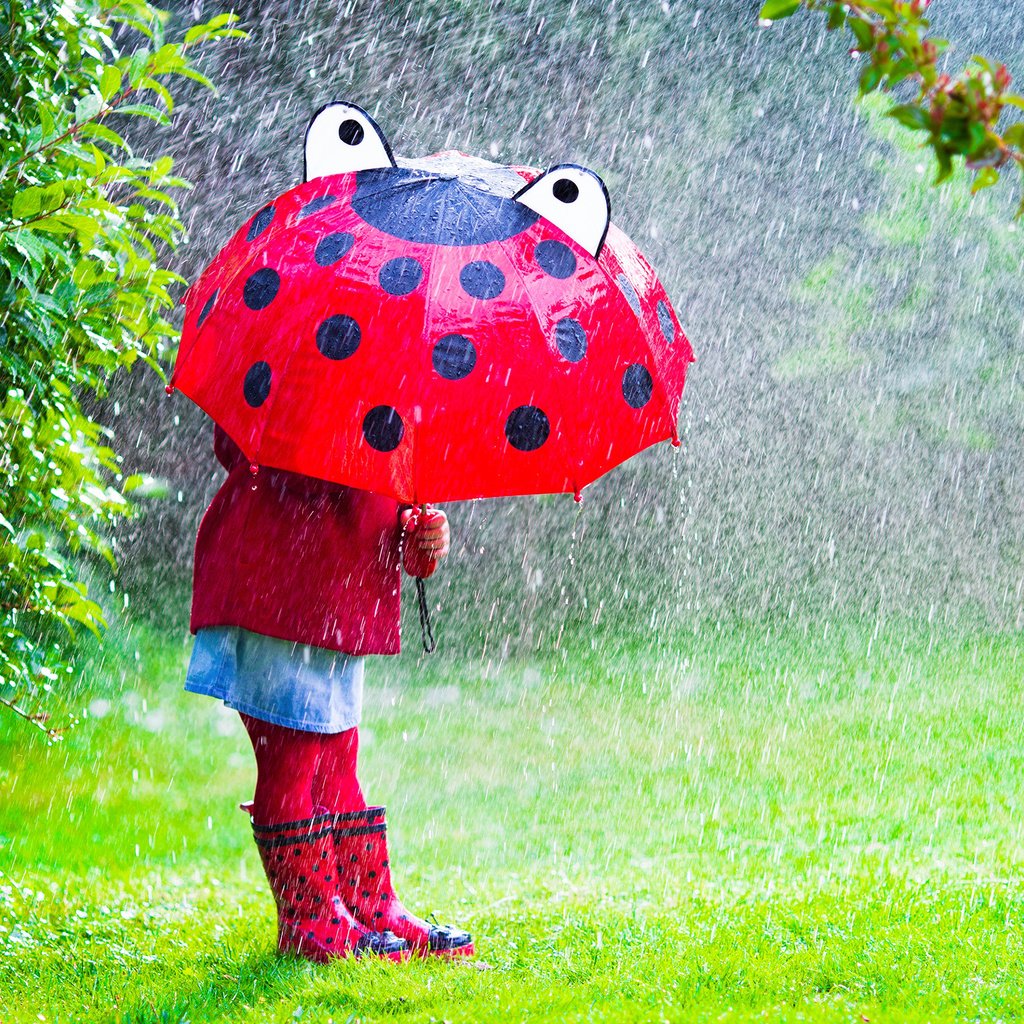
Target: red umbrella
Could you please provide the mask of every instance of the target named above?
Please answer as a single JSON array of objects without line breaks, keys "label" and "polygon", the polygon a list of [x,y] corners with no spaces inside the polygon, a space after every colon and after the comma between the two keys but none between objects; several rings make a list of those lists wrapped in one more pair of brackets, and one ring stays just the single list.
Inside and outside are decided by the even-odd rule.
[{"label": "red umbrella", "polygon": [[374,491],[412,504],[525,493],[579,492],[587,483],[657,441],[676,438],[678,407],[692,351],[663,288],[637,247],[609,221],[608,195],[597,174],[575,165],[561,165],[546,172],[500,166],[453,152],[397,165],[376,123],[356,106],[331,103],[312,119],[306,141],[307,181],[271,201],[243,225],[187,294],[184,331],[172,382],[227,431],[252,462]]}]

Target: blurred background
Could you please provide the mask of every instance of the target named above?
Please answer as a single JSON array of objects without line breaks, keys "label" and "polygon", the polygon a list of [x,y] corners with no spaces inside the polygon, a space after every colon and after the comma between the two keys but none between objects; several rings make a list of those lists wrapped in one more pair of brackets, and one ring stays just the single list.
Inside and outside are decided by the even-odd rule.
[{"label": "blurred background", "polygon": [[[221,87],[217,96],[196,89],[180,103],[174,125],[136,142],[176,157],[176,170],[196,184],[181,204],[192,238],[177,254],[177,268],[192,281],[233,231],[265,202],[302,179],[302,136],[308,117],[324,102],[341,97],[363,105],[382,125],[398,155],[416,156],[451,147],[502,162],[544,166],[569,160],[594,168],[609,185],[614,220],[636,240],[659,272],[696,352],[682,407],[680,451],[663,444],[588,488],[580,511],[568,496],[465,503],[449,508],[456,542],[451,560],[429,587],[444,648],[529,652],[558,646],[566,631],[611,637],[621,627],[658,638],[703,622],[782,615],[815,630],[850,617],[881,623],[907,616],[941,627],[1019,629],[1024,622],[1021,350],[1024,246],[1013,215],[1016,179],[972,200],[965,177],[933,190],[928,156],[873,103],[855,104],[857,66],[845,35],[825,32],[809,15],[759,28],[756,3],[526,0],[311,3],[259,0],[240,9],[250,40],[213,47],[203,66]],[[150,472],[169,481],[169,497],[148,501],[117,538],[133,609],[171,628],[186,630],[190,558],[198,519],[221,480],[205,415],[143,369],[120,382],[103,412],[119,437],[127,472]],[[1024,53],[1024,4],[946,0],[932,5],[934,32],[952,40],[947,60],[958,66],[979,50],[1020,70]],[[171,4],[183,16],[210,17],[218,4]]]}]

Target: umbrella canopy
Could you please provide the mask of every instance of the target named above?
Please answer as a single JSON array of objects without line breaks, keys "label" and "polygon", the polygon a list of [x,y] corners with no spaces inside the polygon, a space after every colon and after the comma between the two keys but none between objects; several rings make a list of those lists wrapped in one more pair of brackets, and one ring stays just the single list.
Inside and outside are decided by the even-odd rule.
[{"label": "umbrella canopy", "polygon": [[334,103],[317,114],[307,132],[307,181],[262,208],[243,225],[187,294],[184,331],[172,382],[222,426],[252,462],[361,488],[413,503],[529,493],[579,492],[588,482],[655,442],[675,437],[678,407],[692,351],[659,280],[634,244],[608,221],[608,196],[598,176],[583,168],[565,164],[546,172],[501,166],[453,152],[397,165],[377,125],[358,107]]}]

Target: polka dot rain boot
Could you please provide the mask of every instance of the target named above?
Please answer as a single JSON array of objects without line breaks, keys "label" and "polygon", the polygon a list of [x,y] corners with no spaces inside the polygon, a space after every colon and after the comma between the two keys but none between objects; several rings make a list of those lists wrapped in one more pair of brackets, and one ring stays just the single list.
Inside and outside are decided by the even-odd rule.
[{"label": "polka dot rain boot", "polygon": [[410,913],[395,893],[392,881],[386,835],[385,807],[372,807],[361,811],[333,814],[334,839],[342,898],[359,922],[372,929],[387,929],[407,942],[417,955],[474,955],[472,936],[464,930],[429,922]]},{"label": "polka dot rain boot", "polygon": [[408,943],[380,927],[364,927],[354,918],[340,897],[330,815],[320,815],[306,820],[273,825],[252,824],[255,840],[278,910],[278,951],[294,953],[317,962],[353,955],[374,954],[394,960],[405,960],[410,954]]}]

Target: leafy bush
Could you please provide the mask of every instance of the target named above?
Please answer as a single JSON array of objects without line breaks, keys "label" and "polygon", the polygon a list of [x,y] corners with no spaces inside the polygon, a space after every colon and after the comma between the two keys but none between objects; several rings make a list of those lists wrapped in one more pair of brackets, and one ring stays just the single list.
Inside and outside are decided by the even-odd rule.
[{"label": "leafy bush", "polygon": [[[851,54],[867,58],[860,75],[860,95],[909,83],[914,87],[906,102],[893,104],[888,114],[905,127],[924,136],[923,145],[932,149],[937,165],[936,185],[952,175],[955,159],[962,157],[974,175],[973,193],[998,183],[1002,169],[1015,165],[1024,175],[1024,124],[1001,125],[1004,113],[1024,108],[1024,95],[1009,92],[1012,79],[1006,65],[976,54],[957,74],[940,73],[937,64],[949,41],[926,36],[930,23],[924,16],[932,0],[766,0],[759,13],[763,24],[795,14],[802,7],[827,14],[828,30],[849,29],[855,39]],[[1024,216],[1024,196],[1018,204],[1017,217]]]},{"label": "leafy bush", "polygon": [[166,316],[173,304],[168,288],[183,280],[163,264],[185,234],[172,191],[189,185],[173,173],[172,158],[138,159],[122,134],[137,117],[168,125],[175,104],[170,84],[183,76],[213,88],[191,61],[193,48],[220,38],[243,35],[229,13],[190,28],[179,42],[166,41],[169,13],[141,0],[70,0],[62,3],[13,0],[0,6],[0,509],[0,701],[56,736],[42,698],[69,668],[69,657],[83,628],[99,633],[105,621],[84,580],[89,557],[116,566],[106,529],[132,508],[126,496],[143,481],[122,478],[109,433],[90,417],[82,401],[104,394],[112,375],[143,360],[157,371],[177,332]]}]

